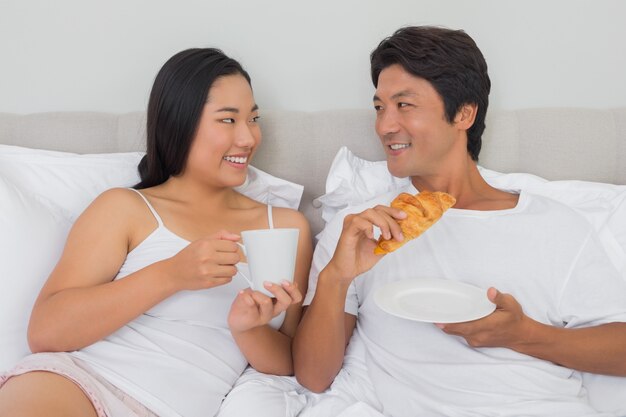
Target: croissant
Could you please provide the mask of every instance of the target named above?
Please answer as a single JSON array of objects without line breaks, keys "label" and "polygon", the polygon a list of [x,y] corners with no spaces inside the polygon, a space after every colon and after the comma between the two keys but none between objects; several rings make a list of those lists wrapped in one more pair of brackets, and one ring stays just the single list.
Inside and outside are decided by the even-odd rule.
[{"label": "croissant", "polygon": [[407,193],[400,193],[391,203],[391,207],[400,209],[407,213],[407,217],[398,221],[405,239],[400,242],[392,238],[388,240],[380,236],[378,243],[374,251],[377,254],[386,254],[394,251],[409,241],[419,236],[441,218],[444,212],[455,204],[456,200],[454,197],[444,192],[435,192],[423,191],[416,195],[412,195]]}]

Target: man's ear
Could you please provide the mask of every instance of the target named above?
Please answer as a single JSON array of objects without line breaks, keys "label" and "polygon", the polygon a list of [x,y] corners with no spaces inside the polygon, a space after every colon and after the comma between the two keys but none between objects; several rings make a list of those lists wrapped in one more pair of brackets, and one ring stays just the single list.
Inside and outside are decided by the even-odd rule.
[{"label": "man's ear", "polygon": [[478,108],[478,105],[474,103],[464,103],[461,107],[457,113],[454,120],[454,124],[460,129],[464,130],[468,130],[473,124],[475,120]]}]

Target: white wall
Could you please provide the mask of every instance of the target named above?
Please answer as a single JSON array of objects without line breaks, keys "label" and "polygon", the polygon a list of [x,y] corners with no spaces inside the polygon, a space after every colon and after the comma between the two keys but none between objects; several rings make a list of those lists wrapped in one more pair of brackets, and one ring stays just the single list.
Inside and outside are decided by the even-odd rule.
[{"label": "white wall", "polygon": [[0,0],[0,112],[26,113],[43,111],[84,110],[121,112],[144,109],[153,77],[165,60],[179,50],[200,46],[217,46],[241,61],[252,75],[257,100],[262,108],[305,110],[370,107],[373,90],[369,77],[369,53],[381,39],[405,24],[436,24],[465,29],[477,41],[488,61],[493,84],[491,98],[492,108],[510,109],[543,106],[609,107],[626,105],[626,23],[626,2],[619,0],[459,0],[437,1],[415,0],[320,0],[304,2],[293,0],[192,0],[174,1],[152,0]]}]

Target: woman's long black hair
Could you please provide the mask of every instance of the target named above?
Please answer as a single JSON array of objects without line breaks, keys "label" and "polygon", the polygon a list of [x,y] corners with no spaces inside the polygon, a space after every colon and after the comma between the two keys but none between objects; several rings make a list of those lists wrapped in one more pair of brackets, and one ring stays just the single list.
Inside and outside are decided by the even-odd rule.
[{"label": "woman's long black hair", "polygon": [[140,189],[160,185],[170,177],[182,174],[200,119],[210,89],[215,80],[222,76],[240,74],[250,83],[250,78],[248,74],[237,61],[225,55],[221,50],[212,48],[195,48],[182,51],[170,58],[163,66],[156,77],[151,92],[147,112],[147,152],[140,162],[138,168],[141,181],[133,188]]}]

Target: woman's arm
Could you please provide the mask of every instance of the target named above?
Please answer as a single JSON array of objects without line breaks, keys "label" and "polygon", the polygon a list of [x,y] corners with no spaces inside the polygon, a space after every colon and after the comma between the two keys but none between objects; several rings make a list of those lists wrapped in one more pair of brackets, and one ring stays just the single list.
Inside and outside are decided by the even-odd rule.
[{"label": "woman's arm", "polygon": [[113,189],[102,194],[82,213],[71,229],[61,258],[42,289],[34,306],[29,325],[28,336],[32,352],[75,350],[93,343],[111,333],[169,295],[173,289],[167,285],[166,273],[161,266],[155,265],[138,272],[128,279],[112,281],[125,260],[130,242],[131,220],[135,219],[136,206],[129,190]]},{"label": "woman's arm", "polygon": [[[146,219],[151,219],[144,202],[133,191],[122,189],[113,189],[105,192],[96,199],[77,220],[68,237],[62,256],[40,293],[32,312],[28,332],[29,344],[33,352],[50,351],[72,351],[91,344],[110,334],[169,296],[182,289],[206,288],[229,282],[236,271],[235,266],[215,265],[206,271],[211,277],[198,273],[198,258],[206,257],[216,245],[224,248],[223,256],[232,258],[233,265],[238,259],[236,243],[214,238],[192,243],[172,258],[157,262],[122,279],[113,281],[125,259],[130,247],[139,242],[133,242],[133,234],[139,224],[148,227],[141,239],[142,241],[157,224],[146,224]],[[239,237],[223,232],[224,238],[235,240]]]},{"label": "woman's arm", "polygon": [[[308,284],[308,276],[312,253],[312,242],[309,224],[305,217],[300,213],[290,209],[274,209],[275,223],[277,227],[291,227],[300,229],[296,263],[294,274],[294,285],[286,286],[274,285],[267,289],[276,295],[276,301],[273,305],[271,298],[249,291],[240,295],[233,305],[229,319],[231,326],[231,332],[240,349],[251,365],[260,372],[281,375],[293,375],[293,365],[291,348],[292,340],[301,317],[302,305],[302,296],[306,293]],[[234,312],[238,302],[245,302],[242,296],[254,297],[255,307],[268,312],[262,321],[266,322],[286,308],[286,314],[285,319],[279,331],[272,328],[267,324],[260,325],[244,330],[236,330]]]}]

